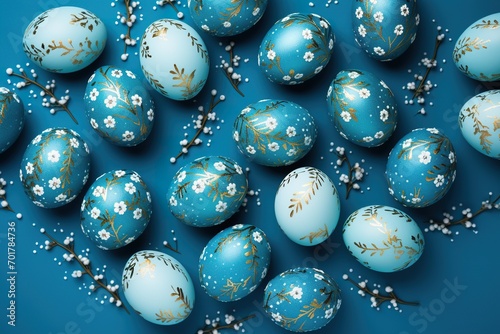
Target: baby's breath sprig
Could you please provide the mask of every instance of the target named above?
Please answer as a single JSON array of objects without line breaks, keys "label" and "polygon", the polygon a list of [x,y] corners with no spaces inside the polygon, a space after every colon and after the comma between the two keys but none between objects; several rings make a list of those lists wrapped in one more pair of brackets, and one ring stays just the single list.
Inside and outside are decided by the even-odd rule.
[{"label": "baby's breath sprig", "polygon": [[68,252],[62,255],[64,259],[69,262],[74,260],[81,266],[82,270],[74,270],[71,277],[79,278],[86,274],[94,281],[96,285],[91,285],[90,287],[93,292],[101,288],[105,289],[111,296],[109,299],[110,302],[115,304],[118,307],[123,307],[128,314],[129,312],[125,305],[123,303],[118,293],[119,285],[106,284],[105,277],[101,274],[94,274],[92,270],[90,261],[87,257],[77,254],[74,249],[74,242],[73,233],[66,237],[63,242],[59,242],[53,237],[42,227],[39,231],[49,239],[45,241],[45,249],[48,251],[55,247],[59,247]]},{"label": "baby's breath sprig", "polygon": [[175,1],[173,0],[157,0],[156,3],[157,5],[161,7],[165,5],[169,5],[175,10],[177,14],[177,18],[182,19],[184,16],[184,14],[178,10],[175,4]]},{"label": "baby's breath sprig", "polygon": [[241,75],[235,72],[235,68],[239,66],[239,63],[241,59],[239,56],[234,54],[234,49],[235,43],[231,42],[225,47],[225,51],[229,53],[229,62],[223,59],[221,61],[221,65],[220,67],[231,84],[236,91],[242,96],[244,96],[243,92],[238,87],[242,80]]},{"label": "baby's breath sprig", "polygon": [[20,65],[15,65],[19,73],[15,72],[12,68],[6,68],[6,75],[13,76],[23,80],[14,84],[17,89],[21,89],[33,85],[41,89],[39,95],[43,97],[42,106],[50,109],[50,113],[54,114],[59,111],[63,110],[69,115],[76,124],[78,124],[76,119],[68,108],[67,105],[70,98],[67,89],[65,93],[67,95],[62,96],[58,99],[55,95],[55,80],[48,81],[45,86],[37,82],[38,76],[34,69],[30,70],[31,78]]},{"label": "baby's breath sprig", "polygon": [[14,212],[9,203],[7,200],[7,196],[5,188],[7,184],[6,180],[4,178],[0,178],[0,208],[13,212]]},{"label": "baby's breath sprig", "polygon": [[121,34],[120,37],[124,42],[124,51],[121,57],[122,62],[128,60],[128,47],[132,45],[132,47],[136,45],[136,39],[131,36],[131,31],[133,26],[137,19],[137,17],[134,13],[134,10],[138,7],[139,3],[138,1],[123,0],[126,10],[125,16],[120,12],[118,12],[118,17],[120,23],[127,26],[127,30],[126,34]]},{"label": "baby's breath sprig", "polygon": [[163,241],[163,245],[167,248],[171,250],[176,253],[181,254],[179,250],[178,249],[178,240],[176,236],[175,235],[175,231],[173,230],[171,230],[171,234],[174,236],[172,237],[173,243],[168,241],[167,240]]},{"label": "baby's breath sprig", "polygon": [[231,329],[238,332],[241,329],[243,329],[243,323],[255,317],[255,314],[251,314],[243,318],[237,319],[232,315],[226,313],[225,318],[223,323],[219,317],[214,318],[216,319],[211,320],[207,318],[205,321],[205,326],[197,331],[196,334],[202,334],[207,333],[214,334],[221,333],[218,331],[225,329]]},{"label": "baby's breath sprig", "polygon": [[351,164],[351,163],[345,151],[345,148],[339,146],[335,148],[335,152],[338,158],[337,161],[337,166],[340,167],[346,164],[348,169],[347,174],[342,173],[339,178],[340,181],[345,184],[346,188],[346,199],[348,199],[350,194],[351,190],[360,190],[359,182],[364,178],[365,171],[358,162]]}]

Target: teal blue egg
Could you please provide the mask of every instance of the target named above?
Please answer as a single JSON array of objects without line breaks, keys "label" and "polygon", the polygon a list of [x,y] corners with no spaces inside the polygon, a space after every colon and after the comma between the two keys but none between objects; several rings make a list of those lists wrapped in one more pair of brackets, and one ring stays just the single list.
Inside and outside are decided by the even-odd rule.
[{"label": "teal blue egg", "polygon": [[0,154],[7,150],[18,138],[24,127],[25,119],[25,112],[23,103],[17,95],[6,88],[0,86],[0,134],[1,132],[0,141]]}]

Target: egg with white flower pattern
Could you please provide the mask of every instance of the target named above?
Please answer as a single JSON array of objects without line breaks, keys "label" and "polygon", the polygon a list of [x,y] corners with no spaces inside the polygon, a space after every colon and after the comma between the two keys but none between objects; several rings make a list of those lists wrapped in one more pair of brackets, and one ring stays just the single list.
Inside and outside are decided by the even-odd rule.
[{"label": "egg with white flower pattern", "polygon": [[116,170],[105,173],[97,178],[87,192],[82,202],[80,216],[82,232],[101,249],[110,250],[122,247],[137,239],[143,232],[149,223],[152,213],[151,195],[146,184],[137,172],[130,170]]},{"label": "egg with white flower pattern", "polygon": [[119,146],[135,146],[145,141],[153,128],[155,108],[152,98],[139,79],[132,71],[123,69],[113,66],[103,66],[96,70],[91,76],[88,81],[84,97],[84,103],[86,114],[92,128],[104,139]]},{"label": "egg with white flower pattern", "polygon": [[252,225],[237,224],[221,231],[211,239],[203,250],[199,260],[199,276],[200,284],[207,294],[218,301],[227,302],[238,300],[248,295],[256,289],[267,274],[271,256],[271,247],[265,233],[260,229]]},{"label": "egg with white flower pattern", "polygon": [[451,187],[456,177],[456,166],[457,162],[455,150],[449,138],[435,128],[421,128],[414,130],[399,140],[389,154],[385,173],[390,193],[395,200],[408,207],[419,208],[430,206],[444,197]]},{"label": "egg with white flower pattern", "polygon": [[317,330],[327,325],[336,315],[342,303],[341,291],[338,285],[331,276],[322,270],[314,268],[309,268],[299,267],[297,268],[289,269],[270,280],[264,290],[263,307],[267,315],[269,315],[273,322],[281,327],[293,332],[305,332]]},{"label": "egg with white flower pattern", "polygon": [[8,149],[18,138],[24,126],[25,120],[25,116],[24,105],[17,95],[6,88],[0,86],[0,134],[1,132],[0,141],[0,154]]},{"label": "egg with white flower pattern", "polygon": [[330,60],[335,42],[335,36],[329,22],[324,18],[316,14],[293,13],[276,22],[267,33],[260,44],[258,55],[258,63],[260,68],[269,80],[276,83],[287,85],[300,84],[314,77],[326,67]]},{"label": "egg with white flower pattern", "polygon": [[90,167],[90,151],[85,141],[75,131],[65,128],[48,128],[38,135],[28,144],[22,159],[20,173],[20,178],[26,194],[35,205],[46,208],[54,208],[62,206],[73,201],[83,188],[88,179]]},{"label": "egg with white flower pattern", "polygon": [[205,156],[197,159],[179,169],[172,179],[167,193],[168,205],[173,215],[180,221],[188,225],[199,227],[215,226],[222,223],[236,213],[243,202],[247,192],[248,186],[247,178],[241,166],[232,159],[221,156]]},{"label": "egg with white flower pattern", "polygon": [[330,117],[339,133],[346,139],[358,145],[366,147],[373,147],[381,145],[388,140],[395,130],[397,123],[397,106],[395,98],[392,92],[385,82],[379,79],[369,72],[357,70],[345,70],[339,72],[329,87],[327,94],[328,112]]}]

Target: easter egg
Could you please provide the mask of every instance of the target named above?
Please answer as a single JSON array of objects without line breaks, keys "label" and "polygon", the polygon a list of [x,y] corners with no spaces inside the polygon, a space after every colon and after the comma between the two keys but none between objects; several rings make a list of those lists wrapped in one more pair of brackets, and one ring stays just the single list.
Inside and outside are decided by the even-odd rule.
[{"label": "easter egg", "polygon": [[271,252],[271,247],[265,233],[260,229],[252,225],[237,224],[221,231],[211,239],[203,250],[199,260],[199,278],[201,286],[209,296],[219,301],[225,302],[236,301],[246,296],[255,290],[266,276],[270,262]]},{"label": "easter egg", "polygon": [[74,200],[87,182],[90,168],[90,150],[79,134],[72,130],[65,128],[48,128],[38,135],[28,144],[22,159],[20,171],[20,178],[27,196],[36,206],[47,208],[54,208],[62,206]]},{"label": "easter egg", "polygon": [[188,5],[191,16],[196,25],[204,31],[212,35],[221,37],[226,36],[233,36],[248,30],[256,24],[264,14],[268,1],[264,0],[237,1],[231,0],[189,0]]},{"label": "easter egg", "polygon": [[338,193],[334,184],[326,174],[320,170],[313,167],[300,167],[289,173],[282,181],[276,193],[274,207],[276,219],[283,232],[293,241],[298,244],[306,246],[311,246],[319,244],[328,238],[332,233],[337,225],[340,213],[340,199]]},{"label": "easter egg", "polygon": [[489,15],[478,20],[465,29],[456,42],[453,52],[453,59],[459,70],[467,76],[473,79],[487,82],[500,80],[500,59],[498,55],[500,52],[500,37],[498,33],[500,26],[500,12]]},{"label": "easter egg", "polygon": [[328,113],[338,132],[346,139],[355,144],[366,147],[373,147],[381,145],[388,140],[395,130],[397,123],[397,105],[393,94],[389,87],[382,81],[369,72],[357,70],[345,70],[339,72],[331,84],[327,93]]},{"label": "easter egg", "polygon": [[115,170],[103,174],[94,181],[84,197],[81,207],[80,217],[82,232],[100,248],[106,250],[115,249],[125,246],[139,237],[148,225],[152,212],[151,196],[147,186],[139,174],[130,170]]},{"label": "easter egg", "polygon": [[103,66],[96,70],[88,80],[84,97],[86,115],[93,129],[102,137],[111,143],[121,146],[134,146],[143,142],[151,132],[153,125],[155,107],[150,95],[133,72],[113,66]]},{"label": "easter egg", "polygon": [[7,150],[18,138],[24,127],[25,119],[25,115],[24,106],[19,97],[8,89],[0,86],[0,134],[1,132],[0,141],[0,154]]},{"label": "easter egg", "polygon": [[324,69],[329,62],[332,54],[335,41],[334,33],[328,21],[324,18],[316,14],[293,13],[276,22],[267,33],[260,44],[258,55],[258,65],[268,79],[273,82],[286,85],[300,84],[312,78]]},{"label": "easter egg", "polygon": [[70,6],[63,6],[50,9],[35,17],[29,24],[24,33],[23,40],[23,49],[28,58],[45,70],[52,72],[67,73],[78,71],[86,67],[96,60],[105,48],[107,37],[107,31],[103,22],[94,14],[86,9]]},{"label": "easter egg", "polygon": [[205,156],[197,159],[180,168],[174,176],[170,184],[167,194],[169,208],[173,215],[180,221],[190,226],[201,227],[214,226],[222,223],[236,213],[243,202],[247,192],[248,186],[247,178],[242,169],[236,162],[229,158],[221,156]]},{"label": "easter egg", "polygon": [[410,46],[416,37],[418,27],[420,20],[416,0],[383,0],[371,1],[357,0],[352,2],[352,22],[355,38],[355,40],[368,55],[373,58],[380,61],[389,61],[395,59],[404,53]]},{"label": "easter egg", "polygon": [[209,71],[209,54],[204,42],[198,33],[189,25],[181,21],[169,19],[161,19],[149,24],[142,37],[140,48],[140,62],[143,73],[152,87],[161,94],[168,98],[175,100],[187,100],[196,96],[205,85]]},{"label": "easter egg", "polygon": [[402,211],[388,206],[380,205],[370,205],[362,208],[354,212],[348,217],[343,226],[343,239],[346,246],[349,251],[361,264],[370,269],[381,272],[394,272],[402,270],[411,266],[418,260],[423,252],[425,243],[422,232],[415,221],[408,215]]},{"label": "easter egg", "polygon": [[267,166],[283,166],[293,164],[306,155],[314,145],[317,135],[317,129],[314,119],[306,109],[293,102],[282,100],[265,99],[251,104],[242,110],[235,120],[233,128],[233,138],[238,148],[250,161]]},{"label": "easter egg", "polygon": [[389,154],[385,173],[389,188],[389,192],[395,200],[408,207],[419,208],[430,206],[444,197],[451,187],[456,177],[456,155],[451,141],[436,128],[422,128],[414,130],[399,140]]},{"label": "easter egg", "polygon": [[282,273],[270,280],[265,288],[264,293],[263,307],[266,313],[270,317],[273,322],[281,327],[293,332],[306,332],[320,329],[328,324],[336,315],[341,305],[342,301],[340,288],[330,275],[319,269],[298,267],[299,268],[290,269]]},{"label": "easter egg", "polygon": [[152,323],[160,325],[175,325],[185,320],[192,312],[195,301],[195,292],[192,280],[186,269],[178,260],[164,253],[152,250],[143,250],[132,255],[125,265],[122,276],[123,293],[130,306],[143,318]]}]

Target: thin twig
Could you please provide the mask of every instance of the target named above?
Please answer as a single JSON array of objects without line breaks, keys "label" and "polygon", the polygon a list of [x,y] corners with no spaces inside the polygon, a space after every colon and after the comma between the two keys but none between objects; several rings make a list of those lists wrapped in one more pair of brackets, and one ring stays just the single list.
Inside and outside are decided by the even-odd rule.
[{"label": "thin twig", "polygon": [[241,319],[236,319],[232,321],[228,324],[217,324],[214,326],[212,325],[208,325],[203,328],[198,330],[195,334],[209,333],[213,333],[214,331],[218,331],[224,329],[234,329],[234,325],[240,324],[251,319],[255,317],[255,314],[251,314]]}]

